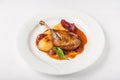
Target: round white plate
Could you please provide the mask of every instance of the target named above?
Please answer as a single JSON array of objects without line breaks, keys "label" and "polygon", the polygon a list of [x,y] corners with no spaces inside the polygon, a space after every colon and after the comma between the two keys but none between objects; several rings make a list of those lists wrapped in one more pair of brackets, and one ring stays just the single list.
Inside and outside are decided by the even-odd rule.
[{"label": "round white plate", "polygon": [[[41,13],[37,15],[30,20],[25,23],[21,29],[18,36],[17,43],[18,49],[23,58],[26,60],[31,67],[40,72],[41,72],[54,75],[62,75],[74,73],[82,70],[86,68],[95,62],[100,56],[101,55],[104,48],[105,38],[104,39],[104,34],[100,26],[95,20],[88,16],[82,13],[77,13],[70,11],[57,11],[53,12],[46,12],[43,14]],[[56,60],[51,58],[46,54],[45,53],[38,50],[35,44],[35,41],[38,34],[44,32],[44,30],[47,28],[43,27],[39,27],[41,26],[38,24],[40,20],[44,20],[48,25],[52,27],[53,26],[59,23],[61,19],[64,19],[68,21],[76,24],[78,28],[82,30],[85,34],[87,38],[88,41],[83,52],[75,58],[70,60]]]}]

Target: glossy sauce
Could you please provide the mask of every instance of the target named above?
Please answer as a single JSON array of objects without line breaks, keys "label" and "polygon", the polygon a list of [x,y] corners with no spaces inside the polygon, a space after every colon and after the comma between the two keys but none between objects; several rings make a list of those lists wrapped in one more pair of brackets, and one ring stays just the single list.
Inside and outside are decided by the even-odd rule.
[{"label": "glossy sauce", "polygon": [[[75,32],[80,38],[81,42],[80,47],[79,45],[78,49],[71,51],[67,51],[65,55],[67,57],[72,59],[76,57],[77,55],[81,54],[84,50],[85,45],[87,42],[87,38],[85,34],[79,29],[76,27]],[[59,60],[64,60],[61,58],[56,54],[52,55],[47,52],[44,53],[46,53],[52,58]],[[39,40],[37,38],[36,41],[36,45],[38,45]],[[59,24],[55,26],[56,28],[62,26]]]}]

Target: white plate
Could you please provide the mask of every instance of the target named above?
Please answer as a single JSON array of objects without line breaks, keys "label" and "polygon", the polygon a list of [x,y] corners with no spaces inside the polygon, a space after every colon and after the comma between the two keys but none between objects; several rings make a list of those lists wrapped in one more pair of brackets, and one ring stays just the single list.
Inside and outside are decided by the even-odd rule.
[{"label": "white plate", "polygon": [[[17,43],[19,51],[22,56],[28,63],[31,67],[40,72],[41,72],[54,75],[62,75],[74,73],[82,70],[86,68],[95,62],[100,56],[101,55],[104,48],[105,38],[104,39],[104,34],[101,28],[97,22],[90,17],[82,13],[77,14],[73,12],[69,11],[57,11],[53,13],[51,12],[50,11],[49,14],[43,14],[41,13],[37,15],[30,20],[25,23],[21,29],[18,36]],[[75,58],[70,60],[61,60],[63,61],[53,59],[51,58],[46,54],[40,51],[36,48],[35,41],[38,34],[43,32],[46,28],[44,27],[40,27],[38,24],[40,20],[43,20],[52,27],[53,26],[60,22],[61,19],[64,19],[70,22],[72,22],[76,24],[77,26],[78,27],[84,32],[87,37],[88,41],[83,52]]]}]

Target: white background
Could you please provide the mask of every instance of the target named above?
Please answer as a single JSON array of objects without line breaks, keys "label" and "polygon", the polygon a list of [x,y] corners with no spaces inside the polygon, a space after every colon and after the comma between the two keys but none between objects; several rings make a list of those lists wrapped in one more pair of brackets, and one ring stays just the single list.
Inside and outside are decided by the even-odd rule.
[{"label": "white background", "polygon": [[[98,80],[120,80],[120,0],[18,0],[20,1],[14,0],[0,0],[0,80],[49,80]],[[29,67],[20,56],[18,52],[16,50],[16,37],[18,29],[20,26],[22,24],[32,16],[39,12],[39,13],[43,10],[51,11],[51,9],[67,9],[76,11],[80,11],[86,13],[94,18],[99,22],[103,29],[105,33],[106,40],[106,44],[105,49],[102,56],[101,57],[97,62],[87,69],[82,71],[75,74],[64,76],[52,76],[43,74],[36,72]]]}]

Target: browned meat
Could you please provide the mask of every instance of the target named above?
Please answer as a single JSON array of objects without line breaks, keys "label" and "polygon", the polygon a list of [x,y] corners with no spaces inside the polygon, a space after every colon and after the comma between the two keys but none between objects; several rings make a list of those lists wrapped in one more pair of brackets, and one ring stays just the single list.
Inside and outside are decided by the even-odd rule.
[{"label": "browned meat", "polygon": [[62,30],[53,30],[52,28],[51,33],[52,31],[53,43],[54,45],[61,48],[65,50],[73,50],[77,48],[81,43],[81,41],[79,37],[77,37],[79,36],[71,32]]},{"label": "browned meat", "polygon": [[81,41],[77,34],[74,33],[69,31],[59,30],[55,30],[50,28],[49,27],[44,21],[40,21],[41,26],[42,25],[44,25],[49,29],[50,29],[51,33],[52,33],[53,41],[54,46],[59,47],[65,50],[73,50],[77,48],[81,43]]}]

